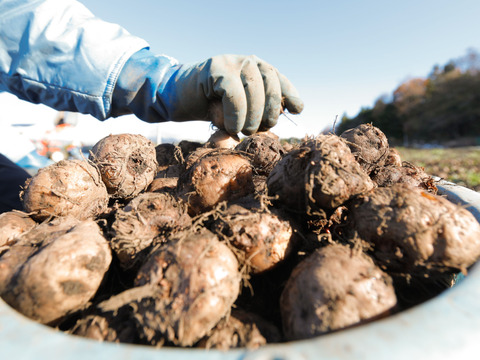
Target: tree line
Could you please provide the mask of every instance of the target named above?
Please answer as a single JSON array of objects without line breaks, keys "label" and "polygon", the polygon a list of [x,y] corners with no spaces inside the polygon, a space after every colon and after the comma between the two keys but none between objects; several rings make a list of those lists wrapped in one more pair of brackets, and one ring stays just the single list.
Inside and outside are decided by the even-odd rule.
[{"label": "tree line", "polygon": [[386,134],[392,145],[438,144],[451,145],[480,145],[480,55],[475,49],[469,49],[465,55],[442,66],[435,65],[429,75],[424,78],[411,78],[403,82],[389,95],[384,95],[377,99],[373,107],[369,108],[364,108],[354,117],[350,118],[344,115],[334,131],[339,134],[346,130],[364,123],[370,123],[379,128]]}]

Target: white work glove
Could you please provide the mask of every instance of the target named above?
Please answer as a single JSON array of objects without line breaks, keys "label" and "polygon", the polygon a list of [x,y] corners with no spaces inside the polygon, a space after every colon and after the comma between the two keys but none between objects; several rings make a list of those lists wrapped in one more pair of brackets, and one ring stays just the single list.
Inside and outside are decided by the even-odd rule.
[{"label": "white work glove", "polygon": [[220,101],[223,105],[224,122],[214,122],[217,127],[223,128],[231,134],[243,133],[249,135],[261,130],[266,130],[274,126],[284,108],[294,115],[303,111],[303,103],[294,87],[286,77],[281,74],[274,67],[255,56],[223,55],[212,57],[204,62],[192,65],[178,65],[166,64],[165,57],[152,55],[149,50],[142,50],[133,56],[127,63],[121,73],[114,92],[112,106],[112,115],[116,116],[126,113],[133,113],[141,119],[149,122],[203,120],[212,121],[211,107],[213,103]]}]

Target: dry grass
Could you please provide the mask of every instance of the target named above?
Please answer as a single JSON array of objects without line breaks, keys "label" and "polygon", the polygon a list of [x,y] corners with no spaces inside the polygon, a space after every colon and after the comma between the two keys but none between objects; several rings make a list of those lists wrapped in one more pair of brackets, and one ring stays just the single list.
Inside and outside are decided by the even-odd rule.
[{"label": "dry grass", "polygon": [[480,192],[480,147],[445,148],[425,149],[418,149],[398,147],[397,149],[400,153],[403,160],[409,161],[418,166],[422,166],[428,174],[438,176],[446,180],[475,190]]}]

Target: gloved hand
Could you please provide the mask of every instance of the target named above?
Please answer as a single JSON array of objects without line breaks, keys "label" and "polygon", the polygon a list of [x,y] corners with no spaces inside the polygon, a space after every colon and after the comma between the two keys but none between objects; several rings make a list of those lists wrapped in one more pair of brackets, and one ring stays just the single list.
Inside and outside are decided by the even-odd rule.
[{"label": "gloved hand", "polygon": [[198,64],[190,65],[176,65],[171,63],[167,57],[155,56],[148,50],[142,50],[136,54],[127,62],[120,75],[113,94],[112,115],[116,116],[127,113],[133,113],[142,120],[150,122],[169,121],[212,120],[211,107],[214,102],[222,101],[223,107],[224,123],[214,123],[218,127],[223,128],[231,134],[242,132],[247,135],[255,133],[258,129],[267,130],[275,125],[284,107],[292,114],[300,113],[303,109],[303,103],[296,90],[286,77],[279,73],[274,67],[254,56],[226,55],[217,56]]}]

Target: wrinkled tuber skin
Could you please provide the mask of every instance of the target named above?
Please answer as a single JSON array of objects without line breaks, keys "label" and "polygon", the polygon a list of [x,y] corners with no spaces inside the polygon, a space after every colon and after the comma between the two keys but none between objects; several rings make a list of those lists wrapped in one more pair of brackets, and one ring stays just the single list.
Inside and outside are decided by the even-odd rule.
[{"label": "wrinkled tuber skin", "polygon": [[285,150],[286,154],[287,153],[297,148],[298,146],[298,144],[293,143],[293,144],[288,142],[284,142],[282,145],[284,150]]},{"label": "wrinkled tuber skin", "polygon": [[13,241],[23,233],[28,231],[36,225],[36,222],[25,213],[20,211],[11,211],[0,214],[0,251],[3,246],[8,246],[15,242]]},{"label": "wrinkled tuber skin", "polygon": [[369,174],[378,166],[383,166],[389,154],[389,147],[388,140],[384,133],[379,129],[370,124],[362,124],[354,128],[345,131],[339,136],[346,140],[346,142],[355,158],[364,170]]},{"label": "wrinkled tuber skin", "polygon": [[149,186],[147,190],[147,192],[169,193],[174,194],[175,194],[178,182],[178,178],[174,177],[168,177],[162,178],[156,177]]},{"label": "wrinkled tuber skin", "polygon": [[10,305],[24,315],[41,323],[53,325],[67,315],[85,307],[97,291],[111,262],[111,253],[107,242],[96,223],[92,220],[86,220],[42,247],[32,255],[28,259],[15,274],[3,293],[3,299]]},{"label": "wrinkled tuber skin", "polygon": [[202,147],[198,147],[200,148],[197,148],[193,151],[185,158],[184,169],[184,170],[188,170],[193,165],[200,159],[210,153],[214,154],[218,152],[219,151],[212,148]]},{"label": "wrinkled tuber skin", "polygon": [[306,219],[307,228],[309,233],[319,235],[326,232],[329,232],[332,227],[337,230],[342,227],[345,220],[345,215],[347,211],[347,207],[343,205],[326,214],[325,212],[325,216],[318,216],[310,217]]},{"label": "wrinkled tuber skin", "polygon": [[189,155],[197,149],[203,146],[203,144],[199,142],[190,141],[186,140],[183,140],[179,142],[178,147],[180,147],[184,159],[186,160]]},{"label": "wrinkled tuber skin", "polygon": [[255,314],[233,308],[231,314],[220,321],[214,329],[204,338],[199,341],[197,347],[209,349],[230,350],[228,349],[239,348],[256,349],[269,343],[276,343],[281,341],[281,335],[279,330],[274,325]]},{"label": "wrinkled tuber skin", "polygon": [[137,263],[142,261],[146,255],[143,251],[155,244],[155,239],[162,235],[169,234],[184,228],[191,224],[191,218],[187,212],[187,206],[183,202],[179,201],[171,195],[164,193],[143,193],[132,200],[122,209],[117,210],[114,221],[111,227],[111,239],[110,244],[112,249],[118,257],[120,265],[125,269],[131,268]]},{"label": "wrinkled tuber skin", "polygon": [[124,319],[121,308],[115,315],[108,314],[104,315],[89,315],[79,320],[74,327],[69,333],[98,341],[103,341],[119,343],[128,343],[135,344],[139,342],[136,326],[134,321],[129,318]]},{"label": "wrinkled tuber skin", "polygon": [[141,287],[136,287],[126,290],[99,303],[84,316],[79,319],[72,328],[68,330],[68,333],[89,338],[99,341],[105,341],[119,343],[141,343],[135,315],[136,304],[143,299],[154,296],[155,292],[153,287],[149,286],[143,286]]},{"label": "wrinkled tuber skin", "polygon": [[280,304],[284,334],[287,340],[296,340],[309,338],[344,328],[364,323],[386,315],[396,306],[396,297],[391,278],[378,267],[374,263],[371,258],[361,252],[355,253],[349,247],[337,244],[333,244],[316,250],[296,266],[287,282],[280,298]]},{"label": "wrinkled tuber skin", "polygon": [[33,246],[44,246],[59,236],[62,235],[81,223],[82,221],[75,217],[65,217],[52,218],[50,221],[45,221],[36,225],[28,231],[23,233],[17,240],[17,243],[24,245],[29,243]]},{"label": "wrinkled tuber skin", "polygon": [[151,284],[157,288],[157,293],[155,297],[143,299],[138,305],[138,319],[145,336],[150,343],[155,344],[164,340],[183,346],[191,346],[210,331],[228,312],[238,296],[241,278],[238,268],[238,263],[231,250],[212,233],[203,229],[199,233],[188,232],[180,233],[154,252],[140,269],[135,282],[136,286]]},{"label": "wrinkled tuber skin", "polygon": [[402,165],[402,161],[401,156],[398,150],[390,147],[389,150],[387,157],[383,166],[396,166],[401,167]]},{"label": "wrinkled tuber skin", "polygon": [[284,220],[267,210],[249,210],[239,205],[234,204],[230,206],[223,212],[217,214],[217,219],[212,223],[211,228],[213,232],[217,233],[220,237],[225,239],[239,251],[235,251],[241,267],[246,266],[250,273],[257,274],[271,269],[286,258],[292,251],[295,246],[295,240],[292,227],[289,222]]},{"label": "wrinkled tuber skin", "polygon": [[354,228],[362,238],[374,245],[373,252],[377,262],[390,271],[406,273],[425,273],[455,269],[464,271],[480,257],[480,225],[468,210],[452,203],[444,198],[427,192],[421,189],[403,184],[396,184],[389,187],[378,188],[359,198],[350,208]]},{"label": "wrinkled tuber skin", "polygon": [[81,160],[63,160],[39,170],[37,174],[26,181],[21,197],[25,211],[37,221],[42,221],[52,216],[73,216],[82,220],[100,215],[108,209],[108,195],[107,190],[102,180],[98,169],[89,162]]},{"label": "wrinkled tuber skin", "polygon": [[156,158],[158,165],[160,171],[166,166],[173,165],[180,165],[184,163],[183,155],[181,149],[177,145],[166,143],[156,145],[155,150],[156,154]]},{"label": "wrinkled tuber skin", "polygon": [[128,134],[120,134],[118,135],[110,135],[97,142],[92,149],[89,157],[98,167],[109,194],[113,198],[130,199],[136,196],[147,188],[153,180],[156,174],[158,165],[156,158],[156,152],[154,144],[142,135]]},{"label": "wrinkled tuber skin", "polygon": [[183,168],[183,165],[185,161],[180,147],[173,144],[164,143],[158,145],[155,147],[156,155],[156,159],[158,164],[157,171],[155,178],[178,178]]},{"label": "wrinkled tuber skin", "polygon": [[402,166],[385,166],[375,169],[371,174],[372,179],[379,187],[391,186],[397,183],[402,183],[427,190],[433,193],[437,193],[437,189],[434,183],[434,179],[424,172],[423,168],[417,167],[412,164],[404,161]]},{"label": "wrinkled tuber skin", "polygon": [[254,194],[251,194],[254,196],[259,195],[263,195],[268,196],[267,180],[267,176],[257,175],[253,175]]},{"label": "wrinkled tuber skin", "polygon": [[236,152],[226,149],[216,149],[205,154],[197,159],[182,175],[178,180],[177,193],[183,200],[189,204],[190,214],[195,215],[210,210],[219,203],[223,201],[228,201],[237,199],[255,191],[253,180],[252,167],[248,159]]},{"label": "wrinkled tuber skin", "polygon": [[169,165],[158,171],[154,179],[154,180],[158,178],[162,179],[177,178],[178,178],[183,171],[184,167],[183,165]]},{"label": "wrinkled tuber skin", "polygon": [[279,201],[291,210],[310,215],[320,212],[324,209],[333,210],[354,196],[371,190],[375,185],[355,160],[349,148],[341,138],[335,135],[321,135],[313,139],[308,139],[297,149],[287,153],[271,172],[267,180],[267,184],[270,196],[278,196]]},{"label": "wrinkled tuber skin", "polygon": [[235,150],[245,152],[252,155],[252,164],[256,172],[261,175],[267,176],[275,166],[282,158],[286,152],[278,139],[261,132],[254,135],[249,136],[236,146]]},{"label": "wrinkled tuber skin", "polygon": [[8,249],[8,251],[3,253],[0,259],[0,297],[4,297],[3,296],[10,282],[16,273],[33,253],[38,249],[34,246],[30,246],[27,244],[23,246],[16,244]]},{"label": "wrinkled tuber skin", "polygon": [[55,218],[48,222],[44,222],[37,225],[28,231],[23,233],[12,242],[12,244],[4,246],[3,252],[0,252],[0,295],[1,297],[13,277],[16,273],[23,265],[32,254],[58,237],[64,234],[80,223],[80,220],[72,217],[62,217],[60,218]]}]

